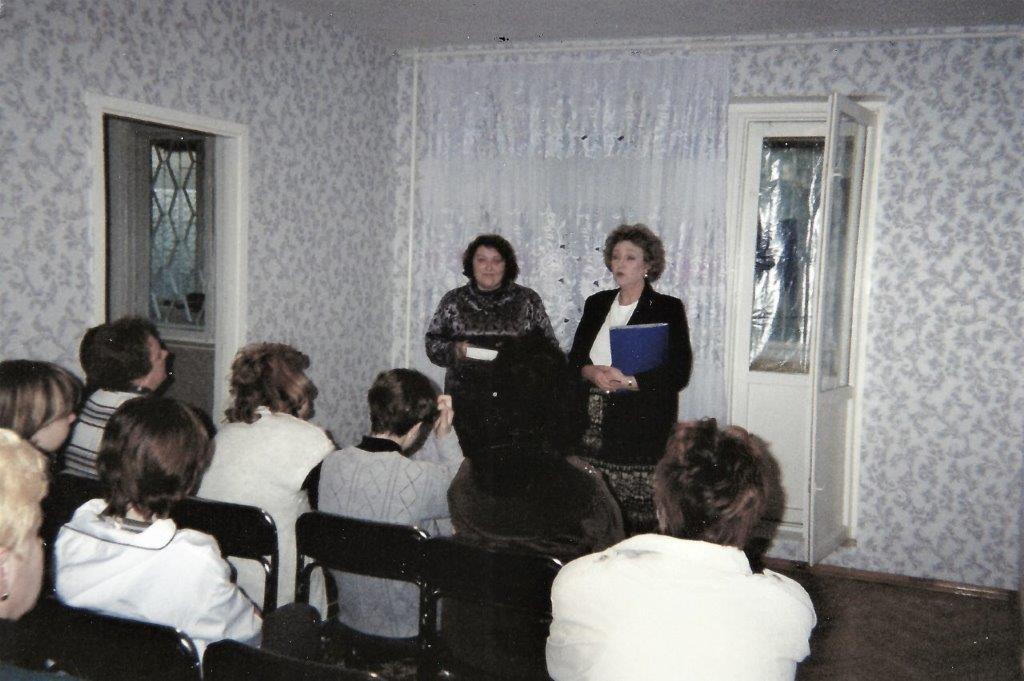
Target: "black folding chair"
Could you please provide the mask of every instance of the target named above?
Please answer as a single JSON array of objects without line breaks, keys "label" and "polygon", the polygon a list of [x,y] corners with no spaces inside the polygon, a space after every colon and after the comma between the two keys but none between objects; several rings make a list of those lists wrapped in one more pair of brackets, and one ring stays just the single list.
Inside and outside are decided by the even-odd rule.
[{"label": "black folding chair", "polygon": [[62,527],[70,520],[79,506],[94,498],[103,498],[106,494],[106,489],[102,482],[98,480],[76,476],[66,472],[61,472],[54,476],[50,484],[47,497],[42,501],[43,519],[40,535],[50,546]]},{"label": "black folding chair", "polygon": [[[420,627],[421,653],[418,667],[422,681],[438,677],[472,680],[498,678],[547,679],[544,646],[551,619],[550,590],[553,581],[563,563],[554,557],[533,553],[491,549],[455,538],[434,538],[425,543],[422,576],[424,582]],[[517,661],[505,660],[500,671],[483,668],[478,661],[468,660],[454,652],[447,643],[445,633],[437,624],[438,603],[443,599],[446,611],[443,620],[445,626],[459,615],[460,628],[481,636],[486,647],[498,650],[505,644],[516,644]],[[497,641],[488,640],[488,632],[478,619],[485,615],[487,623],[504,622]]]},{"label": "black folding chair", "polygon": [[348,669],[319,663],[300,660],[257,649],[232,640],[225,640],[208,645],[203,661],[204,681],[235,681],[241,679],[249,681],[370,681],[383,678],[377,674],[366,671]]},{"label": "black folding chair", "polygon": [[101,481],[77,476],[62,471],[54,476],[50,484],[48,494],[41,504],[43,513],[42,525],[40,529],[40,535],[44,540],[46,547],[43,594],[53,592],[55,575],[52,548],[62,526],[69,522],[77,509],[91,499],[105,497],[106,489]]},{"label": "black folding chair", "polygon": [[325,633],[328,638],[344,647],[346,662],[352,666],[361,666],[377,662],[417,657],[420,645],[416,637],[408,639],[377,636],[360,632],[337,621],[338,591],[330,570],[408,582],[419,585],[422,547],[429,536],[423,530],[409,526],[362,520],[320,512],[308,512],[299,517],[296,526],[298,560],[296,582],[296,600],[308,603],[311,574],[318,568],[323,570],[328,592],[328,615],[325,625]]},{"label": "black folding chair", "polygon": [[194,529],[213,536],[217,541],[223,556],[252,559],[259,562],[265,573],[265,584],[263,604],[264,615],[276,609],[279,559],[276,525],[270,514],[258,507],[190,497],[178,503],[172,511],[171,516],[179,527]]},{"label": "black folding chair", "polygon": [[19,622],[18,627],[27,627],[36,658],[50,671],[63,672],[88,681],[135,681],[142,679],[157,681],[197,681],[201,678],[200,663],[194,643],[187,635],[175,628],[104,615],[91,611],[67,606],[48,596],[40,600],[39,604]]}]

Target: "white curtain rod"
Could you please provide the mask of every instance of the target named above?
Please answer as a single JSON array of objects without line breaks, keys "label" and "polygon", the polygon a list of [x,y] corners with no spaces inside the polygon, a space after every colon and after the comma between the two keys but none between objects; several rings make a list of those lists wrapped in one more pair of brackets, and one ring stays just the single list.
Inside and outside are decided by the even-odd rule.
[{"label": "white curtain rod", "polygon": [[463,49],[444,49],[422,50],[416,48],[396,50],[401,58],[439,58],[459,56],[494,55],[580,51],[584,52],[620,50],[655,51],[683,50],[694,51],[716,51],[742,47],[761,47],[785,45],[840,44],[898,41],[921,41],[969,38],[1000,38],[1015,37],[1024,39],[1024,26],[987,30],[967,30],[939,33],[878,34],[866,35],[778,38],[759,38],[753,37],[729,39],[705,38],[653,39],[630,41],[579,41],[556,44],[546,43],[529,43],[515,47],[475,47]]}]

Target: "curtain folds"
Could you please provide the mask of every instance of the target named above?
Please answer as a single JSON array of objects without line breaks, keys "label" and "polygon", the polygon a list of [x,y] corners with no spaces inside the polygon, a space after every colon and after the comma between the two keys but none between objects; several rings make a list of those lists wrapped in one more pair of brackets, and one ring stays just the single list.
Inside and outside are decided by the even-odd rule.
[{"label": "curtain folds", "polygon": [[710,54],[653,56],[597,53],[524,56],[497,55],[427,59],[419,64],[415,190],[413,196],[409,357],[412,365],[440,380],[444,372],[428,362],[421,339],[443,292],[466,282],[461,272],[461,251],[477,233],[499,232],[515,246],[522,267],[518,282],[536,290],[542,297],[562,346],[568,350],[587,295],[615,285],[603,264],[601,250],[606,233],[622,222],[645,222],[664,240],[669,266],[655,286],[659,291],[680,297],[686,304],[695,359],[693,380],[680,399],[682,417],[725,416],[724,352],[725,308],[725,205],[726,133],[729,74],[726,56]]}]

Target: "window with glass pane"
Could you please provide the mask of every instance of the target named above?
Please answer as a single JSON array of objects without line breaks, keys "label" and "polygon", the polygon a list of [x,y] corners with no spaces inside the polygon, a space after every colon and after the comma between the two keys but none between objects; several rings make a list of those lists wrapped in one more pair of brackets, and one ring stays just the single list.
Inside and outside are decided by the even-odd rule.
[{"label": "window with glass pane", "polygon": [[205,243],[209,236],[203,219],[201,174],[203,162],[203,144],[201,140],[161,140],[151,142],[150,278],[149,303],[150,318],[156,323],[180,325],[198,330],[204,329],[204,311],[206,294]]},{"label": "window with glass pane", "polygon": [[865,128],[843,112],[839,120],[839,138],[830,174],[831,190],[829,231],[825,248],[822,296],[822,312],[821,379],[821,389],[826,390],[850,384],[850,351],[852,336],[854,281],[857,262],[857,238],[860,215],[861,188],[863,183],[863,149],[866,132]]},{"label": "window with glass pane", "polygon": [[814,250],[820,225],[820,210],[824,139],[820,137],[806,138],[765,138],[762,143],[754,275],[754,283],[749,355],[750,370],[790,373],[807,373],[809,369]]}]

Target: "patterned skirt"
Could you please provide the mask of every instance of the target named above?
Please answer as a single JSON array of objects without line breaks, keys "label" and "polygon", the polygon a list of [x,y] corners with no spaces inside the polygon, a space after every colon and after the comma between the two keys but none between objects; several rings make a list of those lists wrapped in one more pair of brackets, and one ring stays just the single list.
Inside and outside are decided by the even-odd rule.
[{"label": "patterned skirt", "polygon": [[657,522],[653,500],[654,463],[624,463],[617,456],[618,462],[606,461],[605,451],[608,445],[602,435],[603,415],[609,398],[605,393],[593,388],[588,395],[586,428],[583,437],[583,458],[603,475],[622,512],[626,532],[628,536],[657,531]]}]

